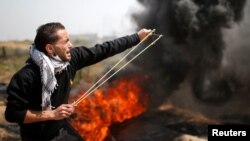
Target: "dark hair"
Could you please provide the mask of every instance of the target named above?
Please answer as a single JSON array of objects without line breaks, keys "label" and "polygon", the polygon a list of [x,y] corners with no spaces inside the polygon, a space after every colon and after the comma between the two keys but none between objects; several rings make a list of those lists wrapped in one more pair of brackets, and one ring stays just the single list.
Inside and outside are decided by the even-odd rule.
[{"label": "dark hair", "polygon": [[51,44],[57,41],[58,40],[58,36],[57,36],[56,32],[61,29],[65,29],[64,25],[60,24],[62,23],[54,22],[50,22],[52,23],[47,23],[43,25],[42,25],[37,29],[37,33],[35,38],[34,40],[34,44],[37,49],[45,53],[46,53],[46,52],[45,48],[46,44]]}]

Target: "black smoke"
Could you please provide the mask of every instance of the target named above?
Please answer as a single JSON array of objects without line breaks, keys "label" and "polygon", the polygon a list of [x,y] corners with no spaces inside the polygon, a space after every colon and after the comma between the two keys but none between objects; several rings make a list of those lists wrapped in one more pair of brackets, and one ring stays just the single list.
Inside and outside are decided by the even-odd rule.
[{"label": "black smoke", "polygon": [[156,47],[151,48],[133,63],[151,78],[147,85],[147,90],[154,94],[157,100],[161,99],[162,95],[168,95],[179,88],[181,83],[187,82],[191,84],[193,94],[199,99],[204,101],[215,102],[228,99],[234,92],[241,85],[235,77],[234,72],[228,70],[222,69],[222,63],[223,53],[226,48],[224,40],[224,35],[223,30],[232,28],[236,24],[240,23],[244,16],[244,8],[246,4],[246,0],[137,0],[146,8],[143,12],[134,14],[133,18],[134,18],[139,28],[145,28],[156,29],[156,32],[164,35],[164,38],[157,42]]}]

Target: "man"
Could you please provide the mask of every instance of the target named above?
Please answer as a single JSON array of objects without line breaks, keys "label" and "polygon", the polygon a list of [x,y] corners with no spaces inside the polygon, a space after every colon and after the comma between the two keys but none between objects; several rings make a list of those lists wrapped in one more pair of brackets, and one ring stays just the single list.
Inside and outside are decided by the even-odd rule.
[{"label": "man", "polygon": [[63,141],[82,141],[84,140],[67,121],[67,119],[74,111],[74,106],[68,103],[70,89],[70,85],[75,76],[76,72],[83,67],[96,63],[106,58],[121,52],[137,44],[150,33],[150,30],[144,29],[141,30],[137,33],[100,44],[98,44],[91,48],[89,48],[82,46],[72,48],[72,45],[69,39],[69,36],[64,26],[60,23],[47,23],[39,27],[33,44],[30,49],[30,56],[25,66],[14,75],[9,84],[7,90],[8,95],[5,116],[6,120],[10,122],[15,122],[19,124],[20,128],[21,137],[23,141]]}]

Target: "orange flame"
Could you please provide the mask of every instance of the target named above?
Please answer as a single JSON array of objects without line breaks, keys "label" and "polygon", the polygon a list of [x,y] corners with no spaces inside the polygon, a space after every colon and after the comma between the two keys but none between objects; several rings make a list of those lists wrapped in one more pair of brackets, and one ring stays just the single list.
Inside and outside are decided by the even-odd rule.
[{"label": "orange flame", "polygon": [[135,117],[143,113],[146,109],[148,100],[146,95],[142,93],[140,88],[137,84],[137,82],[135,79],[127,80],[124,79],[117,82],[110,84],[113,86],[105,90],[98,90],[92,95],[82,101],[76,108],[77,117],[72,120],[71,123],[86,141],[103,141],[107,136],[109,132],[109,127],[112,123],[121,122],[130,118]]}]

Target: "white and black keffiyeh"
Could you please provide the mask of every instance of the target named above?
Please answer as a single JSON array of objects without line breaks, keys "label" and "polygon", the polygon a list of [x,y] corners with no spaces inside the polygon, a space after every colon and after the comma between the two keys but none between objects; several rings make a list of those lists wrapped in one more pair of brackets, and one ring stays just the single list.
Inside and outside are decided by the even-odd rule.
[{"label": "white and black keffiyeh", "polygon": [[50,109],[52,109],[51,100],[51,95],[53,92],[57,87],[57,81],[55,77],[55,73],[59,73],[63,70],[66,69],[67,65],[69,65],[69,63],[68,62],[64,62],[60,60],[55,58],[49,57],[42,52],[36,49],[34,45],[33,44],[30,48],[30,55],[35,64],[39,66],[40,70],[41,77],[42,91],[42,103],[41,105],[43,110]]}]

